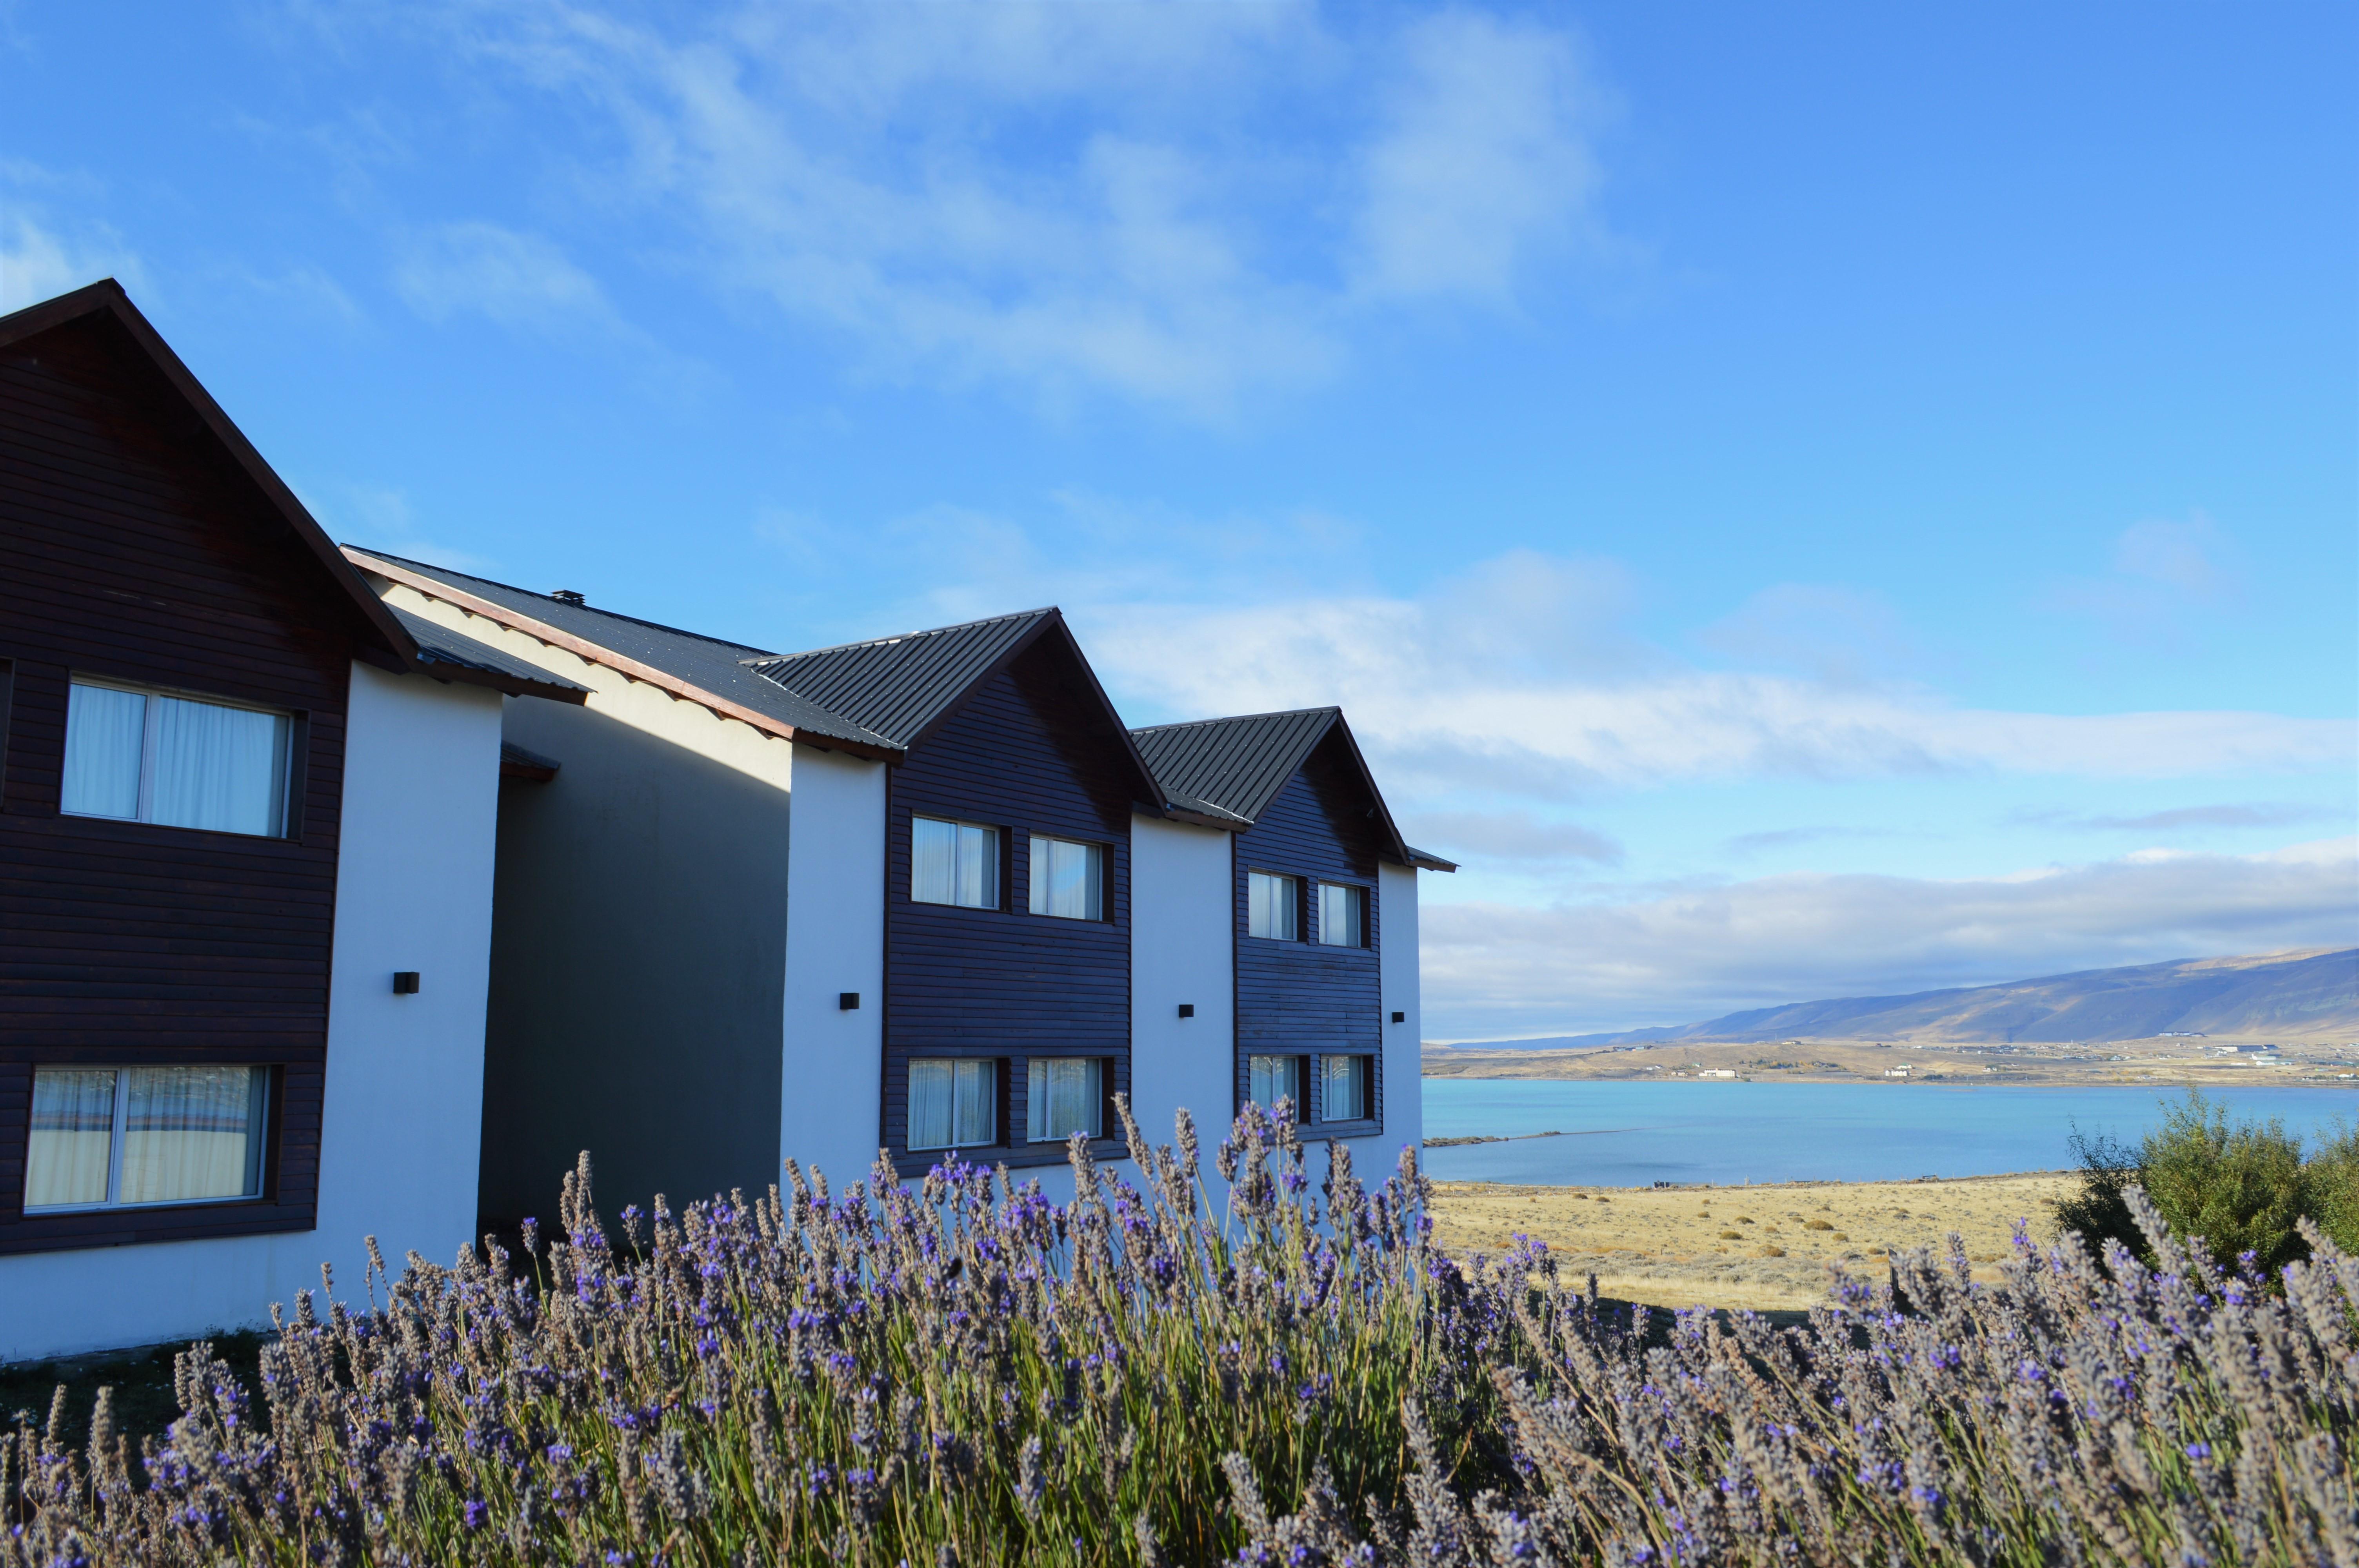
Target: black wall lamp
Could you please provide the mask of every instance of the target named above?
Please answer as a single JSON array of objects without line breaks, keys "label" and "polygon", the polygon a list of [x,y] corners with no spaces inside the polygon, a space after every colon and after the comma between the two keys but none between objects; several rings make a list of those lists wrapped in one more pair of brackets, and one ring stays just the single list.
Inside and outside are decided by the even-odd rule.
[{"label": "black wall lamp", "polygon": [[1397,1024],[1405,1022],[1406,1019],[1405,1011],[1396,1011],[1391,1013],[1391,1022]]},{"label": "black wall lamp", "polygon": [[419,971],[396,971],[393,976],[393,992],[398,995],[419,994],[420,988],[420,975]]},{"label": "black wall lamp", "polygon": [[1195,1014],[1195,1004],[1188,1003],[1178,1004],[1177,1016],[1182,1019],[1192,1018]]},{"label": "black wall lamp", "polygon": [[845,991],[839,994],[839,1011],[855,1011],[859,1009],[861,1000],[860,993],[853,991]]}]

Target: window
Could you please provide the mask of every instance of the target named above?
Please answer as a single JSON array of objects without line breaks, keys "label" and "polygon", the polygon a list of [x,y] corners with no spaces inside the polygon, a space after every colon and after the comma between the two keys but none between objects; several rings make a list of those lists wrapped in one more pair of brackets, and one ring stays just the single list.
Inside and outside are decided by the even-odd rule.
[{"label": "window", "polygon": [[1029,1060],[1027,1077],[1027,1141],[1036,1142],[1062,1141],[1077,1131],[1093,1139],[1103,1134],[1103,1062],[1097,1058],[1035,1058]]},{"label": "window", "polygon": [[1248,872],[1248,935],[1286,940],[1296,940],[1298,932],[1299,881],[1297,878],[1257,871]]},{"label": "window", "polygon": [[1364,1055],[1327,1055],[1322,1057],[1322,1121],[1363,1120],[1371,1115],[1372,1059]]},{"label": "window", "polygon": [[990,909],[999,908],[999,834],[995,827],[917,816],[912,820],[911,899],[915,902]]},{"label": "window", "polygon": [[245,1066],[206,1065],[186,1067],[36,1068],[24,1206],[29,1210],[200,1202],[259,1195],[268,1069]]},{"label": "window", "polygon": [[1320,900],[1319,942],[1325,945],[1354,946],[1365,946],[1365,918],[1366,889],[1355,885],[1321,882],[1319,887]]},{"label": "window", "polygon": [[1304,1110],[1303,1060],[1300,1056],[1255,1054],[1248,1057],[1249,1098],[1253,1103],[1273,1108],[1282,1100],[1289,1102],[1298,1119]]},{"label": "window", "polygon": [[909,1063],[908,1148],[941,1149],[988,1147],[996,1141],[996,1063],[988,1060],[919,1059]]},{"label": "window", "polygon": [[76,680],[70,687],[61,807],[65,813],[262,836],[284,836],[286,827],[292,719],[286,714]]},{"label": "window", "polygon": [[1033,835],[1031,840],[1029,905],[1031,914],[1092,921],[1103,919],[1103,846]]}]

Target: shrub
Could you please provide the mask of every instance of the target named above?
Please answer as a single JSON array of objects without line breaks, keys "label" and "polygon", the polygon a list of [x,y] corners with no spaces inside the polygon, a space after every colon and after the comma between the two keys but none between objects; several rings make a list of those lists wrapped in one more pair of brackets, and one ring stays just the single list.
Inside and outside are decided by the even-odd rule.
[{"label": "shrub", "polygon": [[1431,1250],[1413,1153],[1379,1191],[1364,1191],[1339,1146],[1315,1185],[1292,1128],[1249,1109],[1217,1154],[1227,1194],[1217,1211],[1198,1178],[1192,1130],[1181,1122],[1177,1156],[1128,1131],[1137,1185],[1094,1166],[1077,1140],[1073,1203],[954,1163],[906,1185],[887,1168],[833,1199],[820,1180],[628,1218],[645,1250],[609,1242],[578,1172],[545,1266],[520,1276],[500,1251],[440,1270],[416,1258],[370,1311],[302,1295],[262,1358],[266,1428],[204,1345],[179,1360],[180,1420],[134,1465],[103,1395],[85,1453],[64,1450],[61,1400],[0,1448],[0,1565],[273,1563],[902,1564],[1212,1563],[1506,1568],[1507,1564],[2321,1563],[2359,1561],[2350,1465],[2359,1263],[2315,1234],[2319,1260],[2286,1269],[2281,1296],[2185,1250],[2141,1193],[2126,1195],[2158,1266],[2114,1249],[2109,1279],[2073,1238],[2043,1253],[2021,1232],[1999,1288],[1974,1283],[1962,1251],[1897,1255],[1882,1283],[1841,1277],[1804,1329],[1687,1312],[1667,1337],[1564,1281],[1544,1247],[1526,1241],[1495,1270]]},{"label": "shrub", "polygon": [[2324,1140],[2306,1165],[2309,1211],[2327,1234],[2345,1251],[2359,1252],[2359,1125],[2338,1123],[2334,1133]]},{"label": "shrub", "polygon": [[2104,1134],[2086,1135],[2075,1126],[2068,1140],[2082,1173],[2081,1188],[2060,1201],[2054,1219],[2057,1234],[2077,1236],[2093,1256],[2103,1259],[2116,1246],[2134,1256],[2147,1257],[2145,1238],[2131,1211],[2127,1194],[2139,1184],[2139,1151]]},{"label": "shrub", "polygon": [[2266,1277],[2308,1251],[2297,1224],[2305,1215],[2327,1225],[2328,1213],[2349,1214],[2354,1173],[2359,1172],[2359,1137],[2348,1131],[2306,1165],[2299,1141],[2277,1120],[2232,1122],[2225,1108],[2190,1088],[2184,1102],[2166,1106],[2163,1122],[2133,1148],[2104,1136],[2089,1138],[2075,1129],[2070,1141],[2082,1169],[2082,1187],[2060,1204],[2055,1218],[2059,1232],[2072,1232],[2101,1255],[2109,1243],[2118,1243],[2149,1263],[2154,1254],[2130,1212],[2126,1195],[2133,1187],[2143,1188],[2164,1220],[2180,1235],[2201,1241],[2217,1265],[2228,1269],[2245,1257]]}]

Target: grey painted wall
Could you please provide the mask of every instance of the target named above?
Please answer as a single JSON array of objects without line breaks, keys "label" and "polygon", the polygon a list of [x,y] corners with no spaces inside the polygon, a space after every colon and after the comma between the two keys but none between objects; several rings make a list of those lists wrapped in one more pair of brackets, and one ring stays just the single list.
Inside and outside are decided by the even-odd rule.
[{"label": "grey painted wall", "polygon": [[629,687],[583,708],[511,699],[506,738],[561,764],[551,783],[506,782],[501,793],[482,1162],[483,1216],[501,1226],[530,1214],[553,1230],[561,1176],[582,1148],[592,1152],[600,1207],[607,1215],[663,1192],[677,1204],[739,1185],[759,1192],[778,1176],[780,1040],[788,922],[788,791],[644,727],[600,710],[639,704],[682,707],[647,687]]}]

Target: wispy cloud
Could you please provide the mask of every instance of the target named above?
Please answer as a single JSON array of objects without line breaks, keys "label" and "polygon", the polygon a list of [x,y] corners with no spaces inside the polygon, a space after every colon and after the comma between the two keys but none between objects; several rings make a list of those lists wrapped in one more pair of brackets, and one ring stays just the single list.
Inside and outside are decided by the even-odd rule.
[{"label": "wispy cloud", "polygon": [[2046,598],[2051,609],[2096,621],[2116,640],[2136,646],[2172,645],[2187,642],[2200,624],[2219,614],[2242,609],[2246,601],[2246,582],[2234,539],[2200,511],[2184,519],[2146,519],[2127,526],[2114,540],[2109,573],[2066,581],[2050,589]]},{"label": "wispy cloud", "polygon": [[1420,847],[1526,865],[1545,866],[1569,860],[1618,866],[1625,859],[1625,849],[1610,837],[1573,823],[1544,820],[1528,812],[1418,812],[1402,824],[1404,833]]},{"label": "wispy cloud", "polygon": [[1983,879],[1951,881],[1864,875],[1784,875],[1633,900],[1536,910],[1495,904],[1430,906],[1420,919],[1427,1026],[1437,1038],[1468,1038],[1538,1030],[1577,1032],[1697,1021],[1739,1008],[1829,997],[1977,984],[2091,968],[2297,946],[2359,945],[2359,839],[2342,838],[2256,856],[2138,857]]},{"label": "wispy cloud", "polygon": [[1127,690],[1152,698],[1173,717],[1341,702],[1391,777],[1415,794],[1477,790],[1553,799],[1684,780],[1776,776],[1819,779],[1980,773],[2149,777],[2332,767],[2348,761],[2355,738],[2351,723],[2249,712],[2175,711],[2075,716],[1957,708],[1914,686],[1843,684],[1779,674],[1698,670],[1641,643],[1621,626],[1627,583],[1612,566],[1516,554],[1485,565],[1419,598],[1313,598],[1244,608],[1136,606],[1085,614],[1093,654]]},{"label": "wispy cloud", "polygon": [[0,311],[16,310],[110,276],[147,293],[146,277],[138,257],[114,231],[99,224],[50,225],[21,211],[0,217]]},{"label": "wispy cloud", "polygon": [[1013,384],[1053,402],[1101,389],[1220,419],[1250,395],[1317,384],[1336,374],[1367,314],[1425,299],[1511,305],[1532,272],[1601,232],[1594,129],[1603,98],[1566,29],[1449,11],[1397,26],[1370,16],[1336,28],[1308,7],[825,4],[664,16],[545,1],[376,11],[370,25],[429,29],[476,90],[531,97],[536,112],[593,117],[589,142],[620,148],[612,161],[559,171],[588,213],[636,212],[662,235],[663,263],[856,344],[873,375]]},{"label": "wispy cloud", "polygon": [[620,317],[600,284],[548,239],[479,221],[445,224],[408,240],[392,277],[402,300],[426,320],[440,322],[461,314],[479,314],[501,324],[562,339],[586,330],[601,335],[635,335]]},{"label": "wispy cloud", "polygon": [[2352,818],[2353,811],[2299,802],[2262,802],[2255,803],[2228,803],[2180,807],[2134,815],[2084,814],[2058,811],[2017,812],[2015,820],[2089,832],[2165,832],[2191,828],[2269,828]]}]

